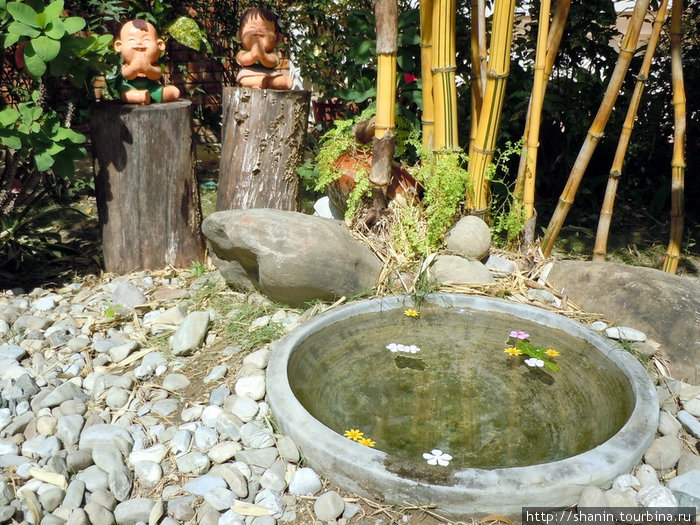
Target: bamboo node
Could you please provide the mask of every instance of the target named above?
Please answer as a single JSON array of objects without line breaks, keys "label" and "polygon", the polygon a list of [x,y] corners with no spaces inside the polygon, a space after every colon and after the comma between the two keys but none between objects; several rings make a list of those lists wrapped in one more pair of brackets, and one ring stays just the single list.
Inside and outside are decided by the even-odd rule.
[{"label": "bamboo node", "polygon": [[457,70],[457,66],[448,66],[444,67],[432,67],[431,70],[432,73],[436,73],[453,72]]},{"label": "bamboo node", "polygon": [[593,138],[598,140],[604,137],[604,132],[603,132],[596,134],[589,130],[587,133],[589,135]]},{"label": "bamboo node", "polygon": [[421,119],[421,123],[424,125],[430,125],[434,124],[434,120],[427,120]]},{"label": "bamboo node", "polygon": [[496,151],[497,150],[490,150],[482,148],[479,148],[475,146],[472,149],[477,152],[480,153],[487,155],[494,155]]},{"label": "bamboo node", "polygon": [[609,176],[610,174],[610,177],[617,180],[618,179],[621,177],[621,171],[619,170],[611,170]]},{"label": "bamboo node", "polygon": [[487,77],[493,79],[501,79],[509,77],[509,73],[505,73],[499,74],[492,70],[487,71]]},{"label": "bamboo node", "polygon": [[391,126],[389,125],[385,126],[377,125],[375,123],[374,129],[377,130],[391,130],[395,129],[395,126]]},{"label": "bamboo node", "polygon": [[471,210],[471,214],[478,217],[482,217],[486,215],[489,210],[488,206],[487,208],[475,209]]},{"label": "bamboo node", "polygon": [[420,43],[419,46],[420,48],[427,49],[432,48],[432,44],[424,43]]}]

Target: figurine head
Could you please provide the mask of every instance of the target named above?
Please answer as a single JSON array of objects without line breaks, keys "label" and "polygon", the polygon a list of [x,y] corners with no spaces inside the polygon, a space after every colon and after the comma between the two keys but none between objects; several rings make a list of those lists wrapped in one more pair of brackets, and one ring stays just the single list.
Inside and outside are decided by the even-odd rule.
[{"label": "figurine head", "polygon": [[146,21],[137,19],[125,23],[120,30],[119,39],[114,42],[115,50],[123,55],[126,62],[131,63],[137,56],[143,56],[150,64],[154,64],[159,58],[161,54],[165,49],[165,42],[159,38],[154,26]]},{"label": "figurine head", "polygon": [[241,41],[243,48],[249,50],[256,39],[260,40],[266,52],[272,51],[283,38],[278,15],[272,11],[262,8],[247,8],[243,13],[240,22],[237,38]]}]

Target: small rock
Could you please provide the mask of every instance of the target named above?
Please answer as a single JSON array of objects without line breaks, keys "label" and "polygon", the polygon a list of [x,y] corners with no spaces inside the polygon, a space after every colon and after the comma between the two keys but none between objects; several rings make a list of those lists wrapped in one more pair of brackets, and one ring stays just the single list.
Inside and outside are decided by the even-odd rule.
[{"label": "small rock", "polygon": [[44,509],[48,512],[52,512],[60,505],[64,498],[65,492],[61,488],[57,487],[50,487],[39,494],[39,501]]},{"label": "small rock", "polygon": [[505,276],[513,274],[517,270],[517,266],[515,262],[507,258],[491,254],[484,264],[489,271],[496,276]]},{"label": "small rock", "polygon": [[228,366],[221,364],[223,365],[218,365],[213,368],[210,372],[203,380],[204,383],[208,383],[212,382],[217,381],[225,377],[228,372]]},{"label": "small rock", "polygon": [[160,464],[152,461],[140,461],[134,464],[134,473],[139,482],[147,488],[153,488],[159,483],[162,478],[163,474],[162,468]]},{"label": "small rock", "polygon": [[289,493],[296,495],[312,495],[321,490],[322,486],[321,480],[314,470],[308,467],[304,467],[295,471],[291,478],[289,485]]},{"label": "small rock", "polygon": [[605,492],[605,497],[608,503],[608,507],[636,507],[636,492],[632,489],[611,489]]},{"label": "small rock", "polygon": [[678,420],[688,431],[690,433],[697,438],[700,439],[700,421],[685,410],[680,410],[676,415]]},{"label": "small rock", "polygon": [[191,452],[177,458],[176,459],[177,468],[183,473],[188,474],[200,475],[206,473],[210,467],[210,461],[207,455],[200,452]]},{"label": "small rock", "polygon": [[203,475],[189,480],[183,487],[183,491],[196,496],[203,496],[208,492],[216,488],[226,488],[227,485],[225,479],[208,474]]},{"label": "small rock", "polygon": [[117,425],[105,424],[98,424],[87,427],[83,430],[80,437],[79,444],[80,449],[88,448],[92,449],[101,444],[109,446],[117,446],[124,456],[128,456],[133,446],[134,441],[131,435],[123,428]]},{"label": "small rock", "polygon": [[182,429],[178,431],[172,439],[170,445],[172,453],[176,455],[180,455],[189,451],[191,446],[192,440],[192,434],[187,430]]},{"label": "small rock", "polygon": [[662,436],[662,437],[654,439],[644,455],[644,461],[655,469],[660,470],[674,468],[681,456],[681,443],[675,436]]},{"label": "small rock", "polygon": [[192,312],[181,323],[173,337],[172,342],[173,355],[188,355],[201,345],[205,337],[209,322],[209,314],[206,312]]},{"label": "small rock", "polygon": [[224,463],[234,457],[236,453],[242,448],[239,443],[231,441],[225,441],[212,447],[206,452],[213,463]]},{"label": "small rock", "polygon": [[226,509],[230,509],[233,504],[235,498],[233,492],[226,488],[222,487],[216,487],[204,494],[205,501],[220,512]]},{"label": "small rock", "polygon": [[92,524],[109,525],[114,525],[115,521],[113,513],[97,503],[90,501],[85,505],[84,510]]},{"label": "small rock", "polygon": [[280,457],[286,461],[290,463],[298,463],[300,459],[300,455],[299,450],[296,444],[293,439],[289,436],[284,435],[277,440],[277,447]]},{"label": "small rock", "polygon": [[700,417],[700,399],[696,398],[691,398],[683,403],[683,409],[687,412],[696,417]]},{"label": "small rock", "polygon": [[114,511],[115,520],[117,525],[135,525],[138,523],[148,523],[150,514],[155,502],[149,498],[135,498],[118,504]]},{"label": "small rock", "polygon": [[644,507],[676,507],[678,503],[671,490],[661,485],[650,485],[642,488],[637,495],[637,502]]},{"label": "small rock", "polygon": [[633,328],[625,327],[620,327],[614,326],[605,330],[605,335],[612,339],[629,341],[630,342],[646,342],[646,334]]},{"label": "small rock", "polygon": [[320,496],[314,503],[314,511],[318,519],[322,521],[327,521],[334,520],[342,514],[344,510],[344,502],[341,496],[335,491],[328,491]]},{"label": "small rock", "polygon": [[170,398],[165,398],[167,399],[162,399],[154,403],[152,407],[152,412],[161,416],[168,417],[175,413],[179,409],[179,404],[177,400]]},{"label": "small rock", "polygon": [[239,378],[235,384],[235,391],[236,395],[249,397],[256,401],[263,399],[266,390],[265,379],[264,375],[252,375]]},{"label": "small rock", "polygon": [[679,504],[683,506],[700,506],[700,470],[692,470],[669,480],[667,487],[673,492],[677,499]]},{"label": "small rock", "polygon": [[635,475],[639,482],[643,487],[650,486],[659,485],[660,483],[656,472],[651,466],[646,464],[643,464],[639,466]]},{"label": "small rock", "polygon": [[260,421],[251,421],[241,426],[240,431],[242,443],[248,447],[259,449],[273,446],[275,442],[270,430]]},{"label": "small rock", "polygon": [[662,410],[659,415],[659,419],[658,428],[659,433],[663,435],[667,435],[677,437],[682,427],[681,423],[672,415],[666,411]]},{"label": "small rock", "polygon": [[677,469],[677,475],[681,475],[694,470],[700,470],[700,456],[694,454],[689,452],[684,451],[681,455],[681,457],[678,462]]},{"label": "small rock", "polygon": [[217,431],[210,427],[200,426],[194,431],[194,444],[200,451],[207,452],[218,443],[218,439]]},{"label": "small rock", "polygon": [[435,260],[429,271],[431,276],[440,283],[446,283],[487,284],[496,282],[491,274],[481,262],[472,260],[468,260],[462,257],[453,255],[438,255]]},{"label": "small rock", "polygon": [[170,374],[165,376],[163,380],[163,387],[167,389],[172,391],[176,391],[181,390],[189,386],[190,382],[186,375],[182,374]]},{"label": "small rock", "polygon": [[143,293],[137,286],[127,282],[120,282],[113,291],[112,298],[114,305],[123,307],[128,310],[132,310],[136,307],[147,303],[148,301],[146,297]]}]

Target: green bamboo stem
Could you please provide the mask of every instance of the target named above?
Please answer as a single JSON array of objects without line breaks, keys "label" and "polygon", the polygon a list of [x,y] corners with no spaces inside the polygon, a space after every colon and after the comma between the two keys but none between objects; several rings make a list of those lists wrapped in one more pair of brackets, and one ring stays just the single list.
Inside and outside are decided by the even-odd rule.
[{"label": "green bamboo stem", "polygon": [[671,201],[671,230],[669,243],[664,261],[663,271],[674,274],[680,257],[683,234],[684,210],[685,139],[686,129],[686,101],[682,63],[682,54],[681,50],[683,0],[674,0],[671,13],[671,30],[670,34],[671,52],[672,84],[673,96],[672,100],[674,111],[674,142],[672,162]]},{"label": "green bamboo stem", "polygon": [[668,0],[662,0],[656,15],[649,40],[629,105],[625,120],[623,124],[616,151],[609,175],[603,204],[601,210],[594,247],[593,260],[605,260],[610,227],[619,179],[622,173],[624,159],[627,152],[639,106],[660,36],[662,26],[666,18]]},{"label": "green bamboo stem", "polygon": [[473,151],[469,161],[469,171],[472,177],[474,196],[470,206],[474,209],[474,213],[483,215],[487,212],[489,193],[489,181],[486,175],[487,169],[492,160],[503,106],[506,82],[510,69],[510,54],[512,42],[515,5],[515,0],[495,0],[493,20],[493,25],[484,100]]},{"label": "green bamboo stem", "polygon": [[542,243],[542,251],[545,256],[549,256],[575,197],[578,188],[589,162],[602,135],[611,113],[630,63],[636,49],[639,34],[650,0],[637,0],[635,4],[629,25],[625,34],[614,70],[605,92],[602,102],[577,157],[559,201],[550,221]]}]

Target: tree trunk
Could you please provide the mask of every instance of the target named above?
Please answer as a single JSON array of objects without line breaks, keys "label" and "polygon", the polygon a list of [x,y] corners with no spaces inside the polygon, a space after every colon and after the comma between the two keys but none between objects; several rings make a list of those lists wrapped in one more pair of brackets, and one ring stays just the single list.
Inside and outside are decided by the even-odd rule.
[{"label": "tree trunk", "polygon": [[302,164],[303,147],[309,113],[310,91],[285,91],[228,87],[223,89],[222,147],[216,210],[263,208],[297,211],[299,206],[299,178],[295,170]]},{"label": "tree trunk", "polygon": [[91,128],[98,213],[102,236],[105,270],[121,274],[140,269],[157,269],[170,265],[181,268],[190,266],[193,261],[202,262],[205,254],[205,243],[200,229],[201,212],[197,181],[194,173],[191,128],[191,101],[179,100],[174,102],[141,106],[127,104],[102,102],[93,106],[91,113]]}]

